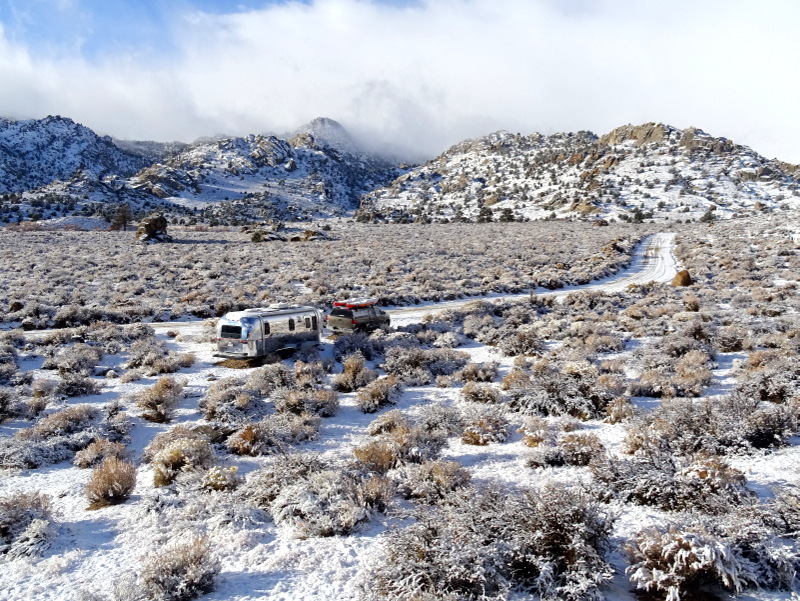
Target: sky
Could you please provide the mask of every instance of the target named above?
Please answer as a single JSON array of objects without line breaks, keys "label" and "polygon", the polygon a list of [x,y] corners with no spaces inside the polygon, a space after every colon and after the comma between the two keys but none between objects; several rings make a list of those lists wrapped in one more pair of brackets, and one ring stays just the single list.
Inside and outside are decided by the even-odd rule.
[{"label": "sky", "polygon": [[22,120],[61,114],[102,133],[129,140],[189,141],[206,136],[290,132],[316,117],[334,118],[366,145],[419,158],[433,157],[457,142],[503,129],[522,134],[589,130],[601,135],[621,125],[656,121],[682,128],[692,126],[750,147],[768,157],[800,164],[800,126],[798,62],[800,55],[800,2],[785,0],[406,0],[0,0],[0,116]]}]

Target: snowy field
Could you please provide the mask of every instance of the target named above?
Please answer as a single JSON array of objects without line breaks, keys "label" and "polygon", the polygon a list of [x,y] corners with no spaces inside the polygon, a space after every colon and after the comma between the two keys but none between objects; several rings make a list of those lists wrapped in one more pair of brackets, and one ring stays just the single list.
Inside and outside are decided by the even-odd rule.
[{"label": "snowy field", "polygon": [[[367,337],[324,338],[319,348],[266,367],[227,367],[214,355],[210,321],[125,326],[89,326],[69,330],[3,333],[0,412],[0,599],[123,600],[190,597],[182,587],[192,576],[164,576],[164,567],[182,543],[206,550],[191,574],[208,600],[453,599],[537,599],[537,590],[550,598],[631,601],[648,598],[790,601],[800,559],[796,537],[800,520],[797,417],[800,402],[798,251],[786,239],[779,224],[768,221],[654,234],[643,243],[626,269],[588,285],[438,302],[390,309],[393,329]],[[511,509],[529,489],[539,501],[567,494],[553,515],[568,507],[595,517],[556,535],[555,549],[582,548],[587,557],[568,568],[531,542],[527,580],[502,571],[490,553],[505,557],[503,545],[473,541],[447,507],[467,516],[472,498],[491,499],[491,490]],[[88,445],[101,437],[120,442],[135,470],[135,486],[121,502],[89,510],[91,482],[100,467],[78,468]],[[413,527],[427,520],[455,539],[436,543],[415,559],[396,546],[417,539]],[[32,520],[20,509],[33,493],[47,494],[49,507]],[[88,405],[75,427],[45,423],[51,415]],[[725,413],[729,400],[751,399],[747,413],[762,415],[756,435],[748,415]],[[175,465],[163,459],[167,432],[193,432],[168,439],[184,453]],[[364,391],[397,379],[378,406],[366,404]],[[684,289],[668,286],[678,269],[688,268],[696,283]],[[648,555],[658,532],[665,539],[661,562]],[[635,490],[623,479],[633,474],[648,482]],[[587,532],[600,533],[595,557]],[[306,471],[288,467],[293,457],[305,462]],[[653,598],[634,590],[652,582]],[[28,521],[21,532],[7,517]],[[206,587],[198,573],[206,572],[214,585]],[[158,388],[160,405],[147,404]],[[551,510],[541,501],[538,516]]]}]

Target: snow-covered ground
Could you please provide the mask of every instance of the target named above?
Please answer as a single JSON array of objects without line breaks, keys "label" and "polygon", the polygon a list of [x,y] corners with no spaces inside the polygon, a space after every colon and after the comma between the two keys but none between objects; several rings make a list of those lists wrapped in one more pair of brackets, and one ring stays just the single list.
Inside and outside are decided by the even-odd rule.
[{"label": "snow-covered ground", "polygon": [[[246,516],[206,519],[198,509],[198,522],[184,511],[177,523],[163,524],[152,511],[155,492],[150,466],[139,464],[137,485],[131,498],[123,504],[88,512],[84,490],[91,470],[82,470],[67,462],[41,468],[7,473],[0,476],[0,498],[16,492],[40,491],[52,496],[59,523],[54,545],[39,559],[0,559],[0,599],[19,600],[91,599],[92,592],[106,597],[135,574],[144,559],[169,541],[184,540],[192,532],[206,532],[223,566],[214,591],[202,598],[212,600],[297,600],[322,601],[356,598],[356,583],[364,573],[393,518],[378,514],[365,529],[348,536],[300,539],[269,521],[246,523]],[[205,342],[202,321],[177,324],[154,324],[158,336],[174,351],[195,354],[196,362],[176,375],[186,380],[187,396],[182,400],[172,424],[154,424],[133,416],[130,450],[137,461],[153,436],[176,425],[202,422],[197,403],[212,381],[231,376],[241,376],[243,371],[217,365],[212,343]],[[451,438],[441,457],[459,462],[471,471],[474,482],[500,482],[513,487],[530,485],[548,479],[561,479],[572,482],[581,475],[571,468],[532,470],[525,462],[531,448],[525,446],[516,431],[506,443],[477,447],[464,444],[457,438]],[[579,290],[619,291],[630,284],[669,281],[679,267],[673,254],[674,234],[656,234],[645,242],[631,266],[617,276],[587,286],[557,291],[533,291],[560,297]],[[342,394],[338,415],[322,420],[319,438],[300,447],[340,464],[352,456],[352,449],[367,440],[366,426],[376,417],[358,411],[353,394]],[[734,466],[746,473],[749,483],[758,492],[796,478],[800,447],[795,444],[774,453],[736,458]],[[460,387],[415,386],[406,388],[396,407],[412,415],[428,404],[455,405],[460,393]],[[101,394],[64,401],[65,405],[87,403],[101,407],[118,398],[126,405],[131,394],[154,383],[155,377],[122,384],[118,378],[105,380]],[[658,511],[639,507],[624,509],[612,536],[627,537],[644,525],[659,522],[663,516]],[[612,557],[616,575],[604,593],[609,601],[636,601],[624,572],[625,562],[617,551]],[[428,313],[465,304],[467,300],[391,310],[395,327],[421,321]],[[501,356],[494,348],[472,341],[461,347],[476,362],[498,361],[500,376],[511,370],[513,358]],[[584,429],[597,434],[610,450],[619,447],[623,434],[622,425],[588,421]],[[713,391],[722,393],[730,382],[732,365],[737,355],[718,358]],[[222,459],[223,465],[236,465],[243,477],[273,458],[226,456]],[[774,601],[796,599],[794,593],[755,593],[737,596],[745,600]],[[19,368],[42,377],[41,358],[24,359]],[[24,424],[14,420],[0,425],[0,437],[11,436]],[[123,358],[108,355],[98,372],[118,367]],[[332,358],[334,341],[325,338],[321,346],[321,358]],[[177,337],[166,335],[170,329],[179,332]]]}]

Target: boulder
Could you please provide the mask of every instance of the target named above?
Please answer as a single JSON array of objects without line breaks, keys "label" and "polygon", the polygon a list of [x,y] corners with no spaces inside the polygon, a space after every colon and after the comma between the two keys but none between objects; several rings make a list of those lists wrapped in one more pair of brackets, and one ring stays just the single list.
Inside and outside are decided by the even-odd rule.
[{"label": "boulder", "polygon": [[680,270],[674,277],[671,283],[672,286],[687,286],[692,285],[693,281],[688,271],[686,270]]},{"label": "boulder", "polygon": [[135,235],[136,241],[141,243],[164,242],[172,242],[172,238],[167,232],[168,221],[161,213],[155,213],[143,219],[139,224]]}]

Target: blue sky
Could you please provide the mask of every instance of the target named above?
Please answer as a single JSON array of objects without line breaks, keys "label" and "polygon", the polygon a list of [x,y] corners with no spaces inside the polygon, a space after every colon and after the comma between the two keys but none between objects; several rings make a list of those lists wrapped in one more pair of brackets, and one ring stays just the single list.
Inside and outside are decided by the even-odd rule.
[{"label": "blue sky", "polygon": [[522,133],[591,130],[600,135],[622,124],[658,121],[681,127],[694,126],[747,145],[768,156],[800,164],[800,117],[795,57],[800,56],[800,2],[789,0],[661,0],[240,0],[0,0],[0,116],[37,119],[52,113],[70,117],[102,133],[125,138],[189,141],[204,135],[287,132],[320,115],[336,119],[357,135],[386,147],[406,148],[429,157],[464,139],[503,129]]}]

